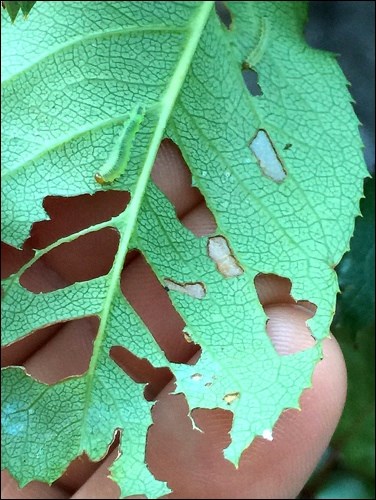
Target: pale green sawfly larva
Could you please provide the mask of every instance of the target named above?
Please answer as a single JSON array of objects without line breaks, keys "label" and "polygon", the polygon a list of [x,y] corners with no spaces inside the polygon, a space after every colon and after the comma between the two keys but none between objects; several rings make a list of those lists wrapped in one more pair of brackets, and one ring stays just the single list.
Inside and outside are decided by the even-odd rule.
[{"label": "pale green sawfly larva", "polygon": [[125,120],[123,128],[120,133],[107,160],[100,170],[95,174],[94,178],[99,184],[103,184],[112,182],[120,176],[124,172],[129,160],[133,142],[136,135],[140,128],[142,122],[145,116],[145,109],[140,105],[136,105],[131,111],[127,119]]}]

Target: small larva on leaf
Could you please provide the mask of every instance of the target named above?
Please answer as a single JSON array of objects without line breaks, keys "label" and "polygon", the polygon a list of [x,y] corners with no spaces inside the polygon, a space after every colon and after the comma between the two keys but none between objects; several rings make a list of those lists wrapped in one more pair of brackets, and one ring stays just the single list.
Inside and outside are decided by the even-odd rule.
[{"label": "small larva on leaf", "polygon": [[124,125],[109,155],[107,160],[100,170],[95,174],[94,178],[97,183],[102,184],[113,182],[117,178],[124,172],[129,160],[132,146],[135,137],[145,116],[145,111],[144,107],[140,105],[136,105],[131,111],[128,118],[125,120]]}]

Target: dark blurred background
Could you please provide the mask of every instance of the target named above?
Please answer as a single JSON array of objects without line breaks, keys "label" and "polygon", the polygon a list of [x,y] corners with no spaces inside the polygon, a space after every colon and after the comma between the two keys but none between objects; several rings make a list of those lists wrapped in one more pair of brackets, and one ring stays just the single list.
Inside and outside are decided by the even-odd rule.
[{"label": "dark blurred background", "polygon": [[351,84],[350,91],[356,102],[355,110],[363,126],[360,130],[365,147],[365,158],[369,169],[374,172],[375,156],[375,24],[375,2],[371,1],[310,1],[309,6],[309,20],[306,29],[306,38],[309,44],[314,47],[331,51],[339,54],[338,61],[344,73]]}]

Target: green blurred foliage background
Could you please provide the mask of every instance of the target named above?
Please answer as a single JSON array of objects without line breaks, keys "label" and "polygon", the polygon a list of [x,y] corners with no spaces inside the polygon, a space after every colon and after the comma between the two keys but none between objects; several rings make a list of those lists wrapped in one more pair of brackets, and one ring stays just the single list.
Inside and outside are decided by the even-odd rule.
[{"label": "green blurred foliage background", "polygon": [[348,395],[342,418],[329,446],[316,470],[302,492],[299,498],[330,499],[334,498],[347,499],[370,499],[375,498],[374,482],[375,478],[375,406],[374,402],[375,388],[375,234],[375,178],[365,180],[365,197],[360,204],[363,217],[357,218],[355,232],[351,242],[351,249],[344,257],[337,269],[342,293],[338,297],[337,310],[332,326],[332,331],[340,344],[345,358],[348,374]]}]

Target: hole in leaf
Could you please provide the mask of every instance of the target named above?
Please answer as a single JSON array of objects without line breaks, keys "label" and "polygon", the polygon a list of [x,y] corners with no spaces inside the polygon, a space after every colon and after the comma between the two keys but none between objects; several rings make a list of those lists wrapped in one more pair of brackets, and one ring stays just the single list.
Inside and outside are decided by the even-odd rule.
[{"label": "hole in leaf", "polygon": [[[155,404],[152,411],[153,419],[155,424],[149,428],[147,454],[147,462],[153,474],[157,477],[167,481],[177,498],[232,498],[237,482],[235,476],[239,477],[239,473],[231,463],[223,458],[223,451],[230,443],[230,433],[233,414],[230,407],[226,410],[218,409],[208,410],[194,409],[191,414],[195,423],[202,433],[193,428],[188,406],[183,395],[170,395]],[[210,475],[214,470],[217,477],[233,477],[231,485],[223,494],[223,481],[217,488],[215,482],[207,482],[208,464],[210,464]],[[189,471],[189,474],[175,474],[174,471]],[[187,452],[187,444],[195,457],[192,461],[192,454]]]},{"label": "hole in leaf", "polygon": [[291,290],[292,286],[291,281],[287,278],[270,273],[260,273],[254,278],[255,285],[259,300],[263,307],[274,304],[297,304],[310,310],[313,316],[316,312],[317,306],[310,301],[302,300],[296,301],[291,294]]},{"label": "hole in leaf", "polygon": [[254,280],[255,285],[259,300],[263,307],[273,304],[295,304],[296,302],[291,295],[291,289],[292,285],[290,280],[287,278],[279,276],[275,274],[269,274],[259,273]]},{"label": "hole in leaf", "polygon": [[34,354],[38,349],[49,341],[58,331],[63,325],[61,324],[56,324],[37,330],[15,342],[1,348],[1,366],[4,367],[14,365],[19,365],[24,364],[26,360]]},{"label": "hole in leaf", "polygon": [[129,265],[125,267],[122,276],[121,285],[123,293],[125,297],[141,318],[156,340],[165,353],[168,360],[172,362],[185,363],[199,350],[199,345],[192,343],[188,343],[183,336],[184,322],[171,303],[168,293],[161,284],[141,253],[136,251],[137,257],[132,260]]},{"label": "hole in leaf", "polygon": [[261,170],[264,175],[277,183],[281,183],[285,178],[287,174],[285,169],[268,134],[264,129],[259,129],[250,144],[250,148],[256,157]]},{"label": "hole in leaf", "polygon": [[92,195],[84,195],[73,197],[46,197],[44,201],[44,207],[51,219],[35,223],[32,228],[30,240],[32,248],[43,248],[47,246],[58,239],[105,221],[122,213],[129,203],[130,197],[129,192],[113,191],[100,191]]},{"label": "hole in leaf", "polygon": [[227,29],[231,29],[232,19],[232,15],[229,9],[224,1],[219,1],[215,2],[215,9],[218,16],[221,22],[226,28]]},{"label": "hole in leaf", "polygon": [[205,203],[201,203],[188,213],[181,219],[182,224],[196,236],[199,237],[203,237],[208,236],[216,232],[217,226],[213,215],[206,205]]},{"label": "hole in leaf", "polygon": [[258,73],[253,69],[247,67],[247,68],[242,69],[242,73],[245,85],[252,96],[259,96],[263,95],[261,88],[258,82]]},{"label": "hole in leaf", "polygon": [[22,250],[20,250],[12,246],[5,243],[1,242],[1,279],[4,279],[15,273],[34,256],[34,252],[29,244],[25,244]]},{"label": "hole in leaf", "polygon": [[160,368],[156,368],[146,359],[142,359],[136,356],[127,349],[121,346],[115,346],[110,349],[110,357],[117,363],[120,368],[126,372],[128,376],[138,383],[147,383],[144,393],[146,399],[150,401],[154,399],[167,383],[172,379],[172,375],[170,371],[167,367]]},{"label": "hole in leaf", "polygon": [[[110,271],[117,251],[119,239],[119,235],[117,231],[111,228],[107,228],[84,235],[70,242],[60,245],[44,255],[29,268],[24,272],[20,279],[20,283],[27,289],[33,292],[50,292],[64,287],[77,282],[82,282],[105,275]],[[49,269],[50,279],[46,279],[44,273],[45,269]]]},{"label": "hole in leaf", "polygon": [[287,355],[305,350],[315,344],[315,340],[306,324],[307,320],[313,317],[317,309],[315,305],[308,301],[301,300],[296,302],[291,295],[291,280],[272,274],[260,274],[255,277],[255,284],[258,297],[268,318],[266,328],[269,337],[275,349],[279,355]]},{"label": "hole in leaf", "polygon": [[169,139],[162,140],[162,142],[157,155],[151,176],[154,182],[174,206],[178,218],[180,219],[195,206],[204,201],[203,197],[197,188],[192,186],[192,176],[190,171],[184,160],[182,155],[177,145]]},{"label": "hole in leaf", "polygon": [[45,344],[26,360],[24,364],[28,373],[38,380],[48,384],[54,384],[65,378],[75,375],[81,375],[87,371],[92,354],[94,340],[97,333],[99,321],[97,317],[88,317],[63,323],[58,332]]},{"label": "hole in leaf", "polygon": [[205,200],[200,191],[192,185],[192,174],[187,166],[177,145],[173,141],[165,139],[162,143],[158,153],[152,173],[152,179],[173,205],[178,218],[185,227],[197,236],[202,236],[213,233],[216,228],[216,224],[213,215],[206,206]]},{"label": "hole in leaf", "polygon": [[43,259],[39,259],[32,265],[21,275],[20,282],[23,287],[28,290],[35,293],[52,291],[65,287],[67,283],[56,271],[52,269],[45,263]]},{"label": "hole in leaf", "polygon": [[[117,247],[119,237],[115,229],[107,228],[100,231],[90,233],[58,247],[47,253],[27,270],[21,279],[21,283],[29,290],[35,292],[50,291],[62,288],[76,281],[81,281],[105,274],[110,269]],[[108,220],[124,211],[129,201],[129,193],[116,191],[110,192],[99,192],[92,196],[86,195],[75,197],[49,197],[44,200],[44,206],[52,219],[39,222],[33,225],[30,237],[25,244],[25,248],[43,249],[59,239],[104,221]]]},{"label": "hole in leaf", "polygon": [[140,252],[137,250],[133,249],[128,251],[126,257],[124,267],[125,268],[130,265],[132,261],[136,259],[140,256]]},{"label": "hole in leaf", "polygon": [[96,462],[91,461],[88,456],[84,453],[71,462],[64,473],[54,484],[62,488],[71,496],[82,486],[83,486],[105,461],[108,455],[109,455],[119,446],[119,432],[117,432],[114,439],[111,444],[107,453],[104,458]]}]

